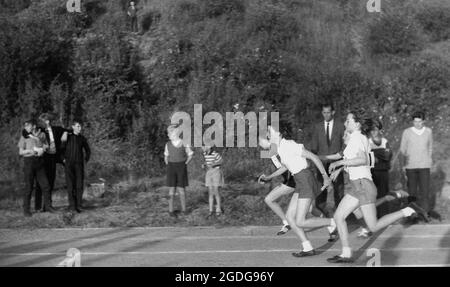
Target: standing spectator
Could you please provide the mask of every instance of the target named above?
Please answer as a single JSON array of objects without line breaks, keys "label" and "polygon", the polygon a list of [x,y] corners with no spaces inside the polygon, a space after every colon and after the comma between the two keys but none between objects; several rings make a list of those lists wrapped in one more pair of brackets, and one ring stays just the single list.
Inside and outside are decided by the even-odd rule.
[{"label": "standing spectator", "polygon": [[431,129],[424,126],[425,116],[423,112],[417,111],[412,116],[413,126],[404,130],[401,141],[400,147],[400,151],[402,155],[402,165],[407,177],[408,192],[413,196],[417,197],[418,205],[428,212],[429,217],[440,219],[440,215],[435,211],[433,209],[433,205],[430,201],[431,194],[430,189],[430,169],[432,165],[432,146],[433,142]]},{"label": "standing spectator", "polygon": [[69,210],[81,213],[82,211],[82,202],[84,178],[84,165],[89,161],[91,152],[86,138],[81,133],[82,126],[80,121],[74,120],[72,125],[73,133],[64,132],[62,139],[61,137],[64,158],[67,189],[69,205]]},{"label": "standing spectator", "polygon": [[[24,215],[28,217],[32,215],[30,209],[31,196],[32,194],[35,181],[37,181],[43,192],[44,200],[44,211],[55,212],[50,203],[49,189],[50,189],[45,171],[43,155],[48,146],[45,135],[37,126],[36,121],[32,120],[24,122],[24,127],[29,136],[26,138],[22,135],[18,143],[19,155],[24,157],[24,175],[26,187],[23,196],[23,207]],[[35,208],[37,212],[40,208],[40,198],[35,195]]]},{"label": "standing spectator", "polygon": [[214,214],[213,210],[214,204],[214,197],[216,200],[216,216],[220,216],[222,212],[221,205],[221,200],[219,192],[219,188],[224,185],[224,178],[223,173],[221,167],[223,161],[221,155],[216,151],[214,147],[209,146],[205,146],[203,149],[203,154],[205,162],[203,165],[207,168],[205,179],[205,186],[208,187],[209,195],[209,213],[208,217],[210,217]]},{"label": "standing spectator", "polygon": [[[327,156],[336,154],[343,150],[343,146],[344,144],[343,139],[345,128],[342,123],[334,119],[335,114],[335,110],[332,103],[325,103],[321,105],[323,121],[314,126],[310,147],[311,152],[318,155],[327,172],[329,165],[336,160],[327,159]],[[335,209],[343,195],[344,185],[342,173],[340,174],[332,186],[328,188],[328,192],[322,192],[316,199],[316,206],[325,214],[329,217],[333,216],[331,213],[326,207],[326,203],[331,201],[329,197],[334,197],[334,204],[333,208]],[[318,172],[318,179],[320,183],[324,183],[322,177]],[[334,190],[333,194],[330,193]]]},{"label": "standing spectator", "polygon": [[131,29],[132,32],[138,32],[137,15],[137,9],[134,2],[132,1],[131,0],[130,5],[127,11],[128,16],[130,17]]},{"label": "standing spectator", "polygon": [[62,127],[58,126],[53,126],[50,122],[54,119],[50,114],[46,113],[40,115],[39,119],[42,123],[44,125],[44,129],[47,141],[49,143],[49,147],[44,155],[44,159],[46,172],[50,188],[50,202],[52,202],[52,193],[53,193],[56,175],[56,164],[59,163],[63,165],[61,150],[61,138],[63,134],[67,130]]},{"label": "standing spectator", "polygon": [[167,185],[169,188],[169,214],[174,217],[175,215],[173,208],[173,202],[176,189],[178,189],[181,205],[182,213],[186,214],[185,188],[188,184],[187,164],[191,161],[193,152],[189,146],[184,146],[183,141],[179,138],[177,129],[178,125],[170,125],[167,130],[169,139],[165,146],[164,157],[167,168]]},{"label": "standing spectator", "polygon": [[[392,158],[392,152],[389,146],[387,139],[382,136],[380,131],[382,128],[381,122],[377,120],[373,120],[373,127],[370,133],[369,143],[371,152],[373,152],[374,156],[374,166],[371,170],[372,177],[374,183],[377,188],[377,199],[384,198],[389,192],[389,176],[390,162]],[[378,211],[377,213],[378,217],[381,217],[389,212],[389,204],[388,204],[378,206]]]}]

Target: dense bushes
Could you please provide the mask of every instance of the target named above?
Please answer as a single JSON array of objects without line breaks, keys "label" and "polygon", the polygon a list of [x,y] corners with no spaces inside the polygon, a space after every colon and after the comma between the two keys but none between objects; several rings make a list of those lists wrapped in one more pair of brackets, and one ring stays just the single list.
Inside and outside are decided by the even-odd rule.
[{"label": "dense bushes", "polygon": [[446,2],[428,1],[421,6],[416,15],[416,18],[421,25],[428,34],[430,34],[432,41],[442,41],[450,39],[450,3]]},{"label": "dense bushes", "polygon": [[147,31],[152,27],[153,27],[158,24],[161,18],[161,14],[157,11],[149,11],[142,16],[141,25],[142,29],[145,33]]},{"label": "dense bushes", "polygon": [[421,50],[423,43],[423,39],[421,39],[420,28],[411,18],[404,14],[400,13],[389,13],[387,14],[383,14],[369,26],[368,43],[372,54],[393,54],[408,55],[415,51]]},{"label": "dense bushes", "polygon": [[[374,116],[381,118],[386,125],[386,135],[396,149],[399,139],[399,130],[406,126],[410,112],[418,106],[432,113],[429,123],[433,127],[442,127],[442,111],[437,108],[445,104],[450,82],[446,45],[430,48],[424,35],[438,34],[432,40],[445,40],[445,17],[435,17],[433,24],[427,24],[429,10],[414,9],[402,12],[402,2],[384,14],[365,17],[348,17],[349,13],[338,9],[349,9],[355,14],[361,5],[348,1],[293,1],[159,0],[148,2],[139,20],[145,33],[141,36],[129,35],[124,10],[130,1],[90,1],[85,13],[77,16],[64,14],[54,0],[40,1],[55,9],[36,9],[35,4],[23,11],[18,19],[2,18],[0,34],[0,92],[0,118],[4,133],[13,135],[14,141],[1,141],[2,148],[12,154],[16,151],[14,145],[22,119],[49,110],[59,113],[60,123],[66,125],[73,117],[81,117],[85,123],[85,131],[93,147],[92,161],[88,166],[88,176],[102,176],[126,170],[137,170],[153,176],[163,172],[162,154],[166,136],[165,128],[173,111],[180,110],[192,113],[194,104],[203,103],[203,112],[258,111],[280,111],[281,120],[305,141],[309,138],[309,126],[320,118],[319,103],[332,98],[341,118],[349,108],[363,106]],[[253,177],[264,168],[255,148],[227,150],[225,169],[228,179]],[[0,161],[6,169],[17,164],[17,156],[2,156]],[[193,177],[201,176],[198,157],[190,170]]]}]

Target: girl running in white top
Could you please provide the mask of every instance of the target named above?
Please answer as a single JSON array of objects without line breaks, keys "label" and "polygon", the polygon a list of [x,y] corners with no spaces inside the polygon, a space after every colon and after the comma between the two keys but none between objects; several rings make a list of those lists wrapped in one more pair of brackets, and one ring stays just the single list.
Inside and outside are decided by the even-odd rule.
[{"label": "girl running in white top", "polygon": [[[288,170],[282,174],[283,178],[283,182],[272,190],[270,192],[264,199],[265,203],[279,216],[282,221],[283,225],[276,235],[283,235],[288,232],[291,228],[287,220],[284,212],[281,207],[276,201],[281,197],[293,193],[295,189],[295,181],[292,175]],[[270,150],[270,141],[264,138],[259,138],[259,146],[266,150]],[[277,169],[281,168],[282,166],[278,155],[274,154],[271,154],[271,158],[272,162]],[[267,182],[261,180],[261,177],[259,177],[257,182],[262,183]]]},{"label": "girl running in white top", "polygon": [[404,217],[408,217],[420,212],[414,203],[410,203],[407,207],[378,219],[376,215],[376,188],[373,183],[370,168],[369,154],[370,150],[367,136],[368,132],[372,129],[373,121],[363,119],[363,112],[359,111],[352,111],[347,116],[345,124],[347,130],[350,134],[349,142],[344,151],[344,159],[332,163],[329,168],[329,172],[333,172],[338,167],[343,166],[347,169],[352,188],[347,190],[335,213],[334,217],[338,230],[339,236],[342,242],[342,253],[333,257],[328,259],[328,262],[335,263],[348,263],[353,262],[351,249],[349,244],[347,224],[345,220],[349,214],[353,212],[359,207],[369,230],[375,232],[387,226]]},{"label": "girl running in white top", "polygon": [[[305,149],[302,144],[299,144],[292,140],[285,139],[283,134],[274,126],[269,126],[269,134],[270,142],[277,145],[277,152],[281,159],[282,167],[269,176],[262,175],[261,180],[269,180],[284,173],[288,170],[293,174],[296,184],[296,188],[290,202],[286,216],[288,222],[292,229],[302,242],[302,251],[293,254],[293,256],[298,257],[312,256],[316,254],[314,248],[304,232],[303,228],[311,228],[329,226],[329,232],[334,232],[336,228],[333,219],[313,217],[305,218],[313,201],[320,192],[330,185],[331,181],[318,157]],[[324,186],[320,189],[316,180],[307,164],[307,159],[312,160],[324,177]]]}]

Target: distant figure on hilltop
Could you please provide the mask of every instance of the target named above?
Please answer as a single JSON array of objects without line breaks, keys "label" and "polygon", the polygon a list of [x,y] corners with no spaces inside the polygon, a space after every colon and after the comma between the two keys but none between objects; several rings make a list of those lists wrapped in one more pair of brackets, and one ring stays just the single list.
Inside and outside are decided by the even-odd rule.
[{"label": "distant figure on hilltop", "polygon": [[137,10],[138,10],[135,5],[135,2],[131,1],[127,11],[128,16],[130,17],[131,29],[132,32],[138,32],[137,17]]}]

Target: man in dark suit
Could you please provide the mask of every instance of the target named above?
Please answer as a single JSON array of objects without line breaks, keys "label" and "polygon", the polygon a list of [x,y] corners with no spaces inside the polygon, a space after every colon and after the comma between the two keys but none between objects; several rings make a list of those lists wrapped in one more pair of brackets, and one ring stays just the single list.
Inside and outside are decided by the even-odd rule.
[{"label": "man in dark suit", "polygon": [[62,134],[68,130],[59,126],[53,126],[51,123],[53,119],[53,116],[47,113],[42,113],[39,118],[44,128],[45,133],[49,146],[48,150],[45,152],[44,156],[45,168],[47,175],[50,188],[50,203],[54,187],[56,175],[56,164],[59,163],[63,165],[61,142]]},{"label": "man in dark suit", "polygon": [[78,212],[78,213],[82,212],[82,201],[84,186],[84,165],[89,161],[91,153],[87,139],[81,134],[82,125],[80,120],[74,120],[72,126],[72,133],[64,132],[62,139],[62,151],[65,165],[65,169],[69,206],[69,210]]},{"label": "man in dark suit", "polygon": [[[312,138],[309,149],[319,157],[328,173],[328,167],[332,161],[336,161],[325,158],[328,156],[335,155],[342,152],[344,142],[343,138],[345,130],[344,124],[334,119],[335,111],[332,103],[326,103],[321,105],[323,121],[314,125]],[[329,217],[333,215],[334,209],[333,211],[327,208],[327,202],[331,202],[334,195],[334,204],[333,208],[335,209],[343,196],[344,184],[342,172],[334,183],[333,181],[333,187],[328,189],[328,192],[322,192],[316,199],[316,206]],[[323,180],[321,174],[318,172],[318,179],[322,184]]]}]

